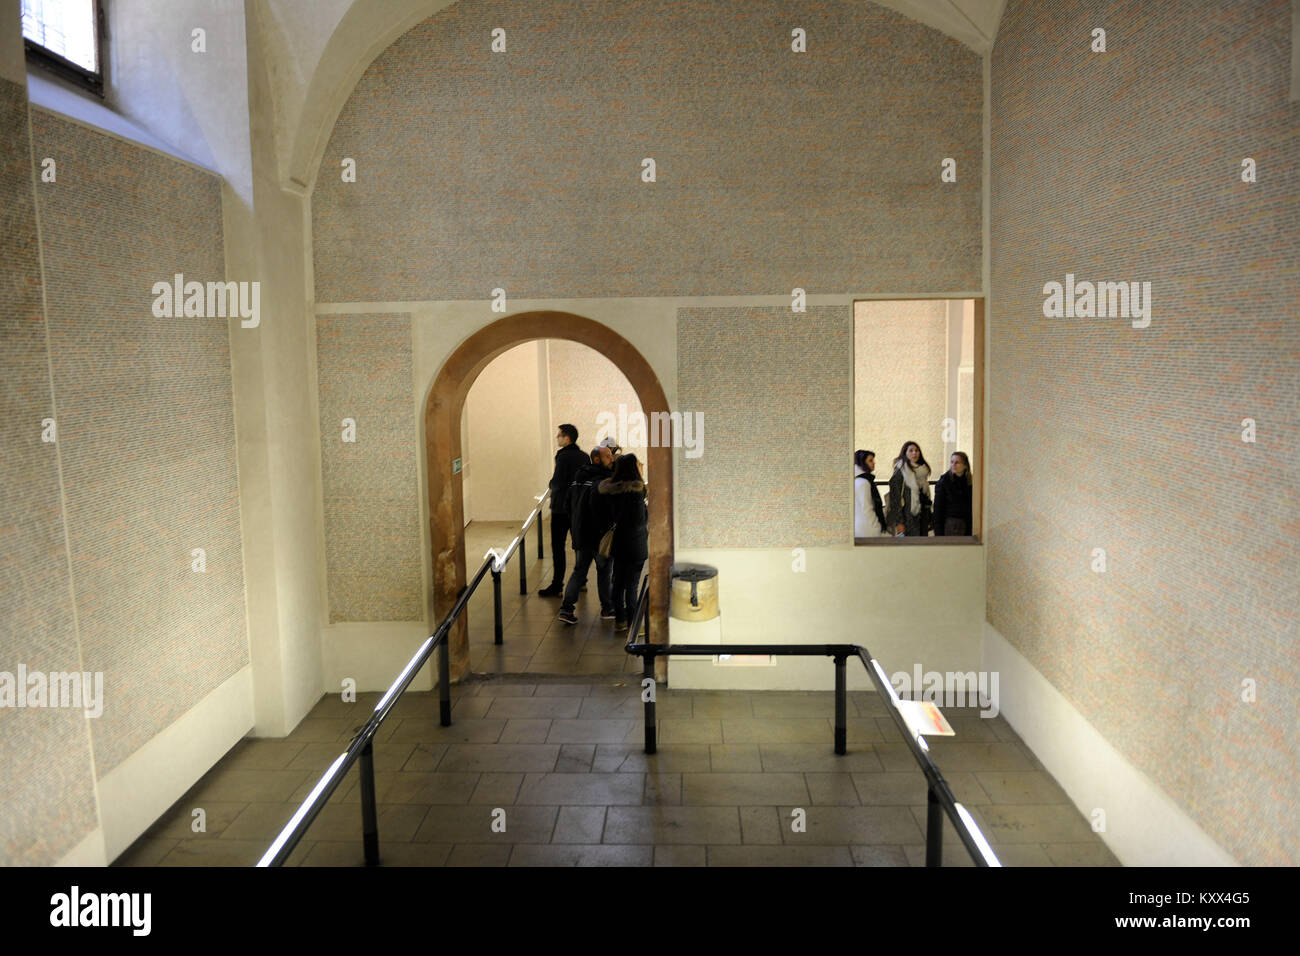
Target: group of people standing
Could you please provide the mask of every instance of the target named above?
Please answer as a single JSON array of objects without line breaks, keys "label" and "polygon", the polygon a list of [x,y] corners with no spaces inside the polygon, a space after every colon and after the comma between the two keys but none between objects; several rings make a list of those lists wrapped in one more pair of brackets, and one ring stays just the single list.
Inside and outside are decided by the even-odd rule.
[{"label": "group of people standing", "polygon": [[968,536],[972,534],[972,482],[968,455],[958,450],[950,456],[949,469],[938,479],[932,498],[929,483],[931,470],[917,442],[907,441],[894,461],[889,486],[889,504],[887,513],[875,483],[875,452],[868,450],[857,450],[854,455],[855,477],[855,537],[902,536],[927,536],[932,529],[935,536]]},{"label": "group of people standing", "polygon": [[[558,426],[554,473],[550,481],[551,537],[554,570],[551,584],[537,592],[541,597],[562,597],[559,620],[570,625],[579,623],[575,611],[579,593],[585,587],[590,568],[595,563],[602,620],[615,620],[615,630],[626,630],[636,607],[642,568],[648,557],[648,521],[645,484],[640,464],[635,454],[621,454],[616,442],[608,438],[587,454],[577,445],[578,429],[568,423]],[[574,571],[565,585],[568,540],[571,536],[575,557]]]}]

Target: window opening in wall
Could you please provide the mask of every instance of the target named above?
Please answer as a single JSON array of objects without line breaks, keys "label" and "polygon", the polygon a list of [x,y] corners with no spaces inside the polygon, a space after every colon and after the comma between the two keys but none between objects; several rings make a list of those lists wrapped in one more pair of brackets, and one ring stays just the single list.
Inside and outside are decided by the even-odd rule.
[{"label": "window opening in wall", "polygon": [[102,96],[103,92],[103,76],[100,38],[102,31],[102,12],[99,0],[21,0],[21,21],[28,61]]},{"label": "window opening in wall", "polygon": [[854,491],[854,537],[857,544],[906,543],[972,543],[978,541],[981,497],[983,301],[972,299],[925,299],[917,300],[863,300],[854,303],[854,444],[851,473]]}]

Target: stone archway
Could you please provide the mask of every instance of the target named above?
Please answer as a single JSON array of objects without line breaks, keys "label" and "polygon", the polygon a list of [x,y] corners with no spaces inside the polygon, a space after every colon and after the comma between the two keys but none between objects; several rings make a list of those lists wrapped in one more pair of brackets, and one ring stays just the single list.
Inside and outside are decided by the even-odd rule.
[{"label": "stone archway", "polygon": [[[620,369],[634,388],[645,414],[670,411],[665,393],[651,366],[631,343],[606,326],[575,314],[556,311],[533,311],[503,318],[473,333],[443,364],[426,398],[424,413],[433,576],[434,605],[440,616],[448,611],[468,579],[464,543],[463,492],[460,475],[452,475],[452,461],[461,457],[461,413],[471,385],[486,366],[499,355],[520,344],[537,339],[567,339],[596,349]],[[649,447],[647,468],[653,482],[649,520],[651,640],[658,644],[667,642],[668,579],[673,550],[673,447]],[[463,615],[450,635],[452,681],[459,681],[469,670],[468,633]]]}]

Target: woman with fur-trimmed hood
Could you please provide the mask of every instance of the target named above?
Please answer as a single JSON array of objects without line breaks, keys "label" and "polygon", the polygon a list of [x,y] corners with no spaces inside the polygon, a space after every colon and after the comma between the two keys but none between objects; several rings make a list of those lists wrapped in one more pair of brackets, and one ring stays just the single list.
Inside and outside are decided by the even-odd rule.
[{"label": "woman with fur-trimmed hood", "polygon": [[895,535],[926,536],[930,530],[932,507],[929,486],[930,469],[917,443],[909,440],[903,446],[898,457],[894,461],[894,470],[890,482],[888,525]]},{"label": "woman with fur-trimmed hood", "polygon": [[638,460],[634,454],[621,455],[615,462],[613,476],[598,483],[597,490],[602,495],[610,496],[610,508],[614,522],[613,541],[610,556],[614,563],[612,593],[616,630],[626,630],[635,612],[642,568],[648,557],[648,518],[646,504],[646,487],[641,477]]}]

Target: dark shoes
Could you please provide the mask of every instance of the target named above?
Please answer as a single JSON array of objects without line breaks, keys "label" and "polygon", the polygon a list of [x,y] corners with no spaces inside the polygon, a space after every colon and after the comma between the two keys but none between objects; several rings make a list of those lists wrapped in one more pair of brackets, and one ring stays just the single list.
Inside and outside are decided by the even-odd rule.
[{"label": "dark shoes", "polygon": [[563,593],[563,588],[557,584],[552,584],[552,585],[537,592],[539,597],[560,597]]},{"label": "dark shoes", "polygon": [[614,620],[616,616],[613,610],[606,609],[602,609],[600,613],[600,620]]},{"label": "dark shoes", "polygon": [[615,621],[615,631],[626,631],[628,628],[628,622],[620,619]]},{"label": "dark shoes", "polygon": [[558,616],[558,621],[559,620],[567,625],[576,625],[578,622],[578,618],[572,609],[562,609]]}]

